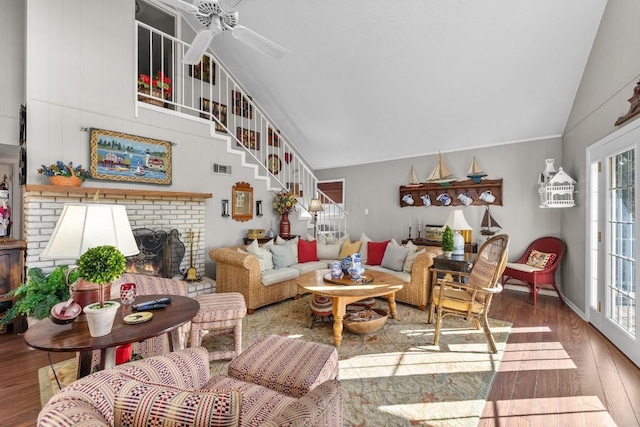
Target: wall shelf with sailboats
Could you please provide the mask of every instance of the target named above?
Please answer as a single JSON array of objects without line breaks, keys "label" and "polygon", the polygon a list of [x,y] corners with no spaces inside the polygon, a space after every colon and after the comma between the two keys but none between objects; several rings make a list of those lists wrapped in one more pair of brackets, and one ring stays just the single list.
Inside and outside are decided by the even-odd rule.
[{"label": "wall shelf with sailboats", "polygon": [[[437,183],[424,183],[417,185],[400,186],[399,191],[399,199],[400,207],[405,207],[409,206],[418,207],[425,207],[423,196],[428,195],[431,202],[431,206],[444,206],[437,200],[440,194],[445,193],[449,195],[451,202],[448,206],[458,206],[463,204],[457,197],[467,191],[473,200],[471,204],[477,206],[495,205],[502,206],[503,202],[502,195],[502,186],[503,180],[501,179],[483,179],[477,184],[471,179],[450,182],[446,185],[442,185]],[[488,203],[480,199],[480,195],[488,190],[496,198],[492,203]],[[403,199],[407,194],[411,195],[414,202],[413,204],[406,203]]]}]

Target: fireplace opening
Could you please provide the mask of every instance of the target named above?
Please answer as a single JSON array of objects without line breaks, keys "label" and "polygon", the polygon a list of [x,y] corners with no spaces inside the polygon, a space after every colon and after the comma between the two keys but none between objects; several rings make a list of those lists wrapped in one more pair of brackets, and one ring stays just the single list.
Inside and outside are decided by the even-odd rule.
[{"label": "fireplace opening", "polygon": [[139,254],[133,256],[127,257],[127,263],[126,272],[169,278],[175,277],[181,274],[180,266],[185,254],[185,246],[180,239],[180,233],[175,229],[168,232],[161,230],[156,231],[144,228],[133,230],[134,237],[140,250]]}]

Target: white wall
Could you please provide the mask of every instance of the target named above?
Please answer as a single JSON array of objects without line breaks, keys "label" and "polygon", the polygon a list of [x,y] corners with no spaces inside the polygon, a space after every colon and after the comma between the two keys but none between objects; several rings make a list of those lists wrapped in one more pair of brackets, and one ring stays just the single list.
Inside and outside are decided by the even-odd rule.
[{"label": "white wall", "polygon": [[3,76],[0,80],[0,115],[0,144],[19,145],[19,107],[24,101],[24,65],[24,40],[25,2],[12,0],[0,0],[0,76]]},{"label": "white wall", "polygon": [[574,172],[573,178],[582,183],[581,190],[577,195],[577,205],[580,209],[563,211],[562,220],[562,234],[570,249],[567,254],[563,272],[563,291],[568,299],[582,310],[586,310],[585,299],[587,282],[585,273],[586,221],[587,207],[585,203],[587,183],[586,156],[586,148],[619,128],[614,125],[616,120],[627,113],[630,105],[627,101],[632,95],[640,74],[640,28],[637,24],[637,20],[640,15],[640,3],[636,0],[616,0],[608,2],[563,137],[563,157],[566,161],[567,169]]},{"label": "white wall", "polygon": [[[27,47],[28,169],[27,183],[48,184],[45,177],[37,173],[38,166],[60,160],[89,166],[89,133],[80,129],[94,127],[170,141],[176,144],[173,148],[173,183],[169,186],[123,183],[111,181],[91,181],[84,185],[100,187],[153,189],[213,193],[214,197],[206,201],[206,221],[205,252],[215,247],[239,244],[250,228],[268,228],[270,220],[275,218],[275,213],[267,207],[272,198],[265,181],[254,181],[253,170],[240,167],[240,157],[227,153],[225,138],[211,137],[208,125],[141,108],[135,118],[134,104],[136,73],[134,62],[134,2],[130,0],[29,0],[27,8]],[[242,223],[221,217],[221,199],[231,199],[231,188],[238,180],[253,184],[255,200],[265,200],[264,216]],[[211,161],[233,166],[234,176],[214,175],[210,173]],[[293,232],[304,233],[304,224],[293,223]],[[206,274],[213,277],[213,264],[208,261]],[[8,39],[2,39],[0,45],[9,44]]]}]

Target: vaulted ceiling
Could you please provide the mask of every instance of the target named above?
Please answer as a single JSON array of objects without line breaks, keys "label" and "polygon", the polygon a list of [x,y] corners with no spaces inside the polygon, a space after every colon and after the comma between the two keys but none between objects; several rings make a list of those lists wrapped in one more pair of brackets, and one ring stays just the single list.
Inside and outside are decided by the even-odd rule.
[{"label": "vaulted ceiling", "polygon": [[254,50],[225,33],[216,36],[210,46],[315,169],[366,163],[524,141],[562,136],[607,0],[334,0],[312,1],[290,0],[242,0],[237,6],[240,23],[284,47],[290,52],[279,61]]}]

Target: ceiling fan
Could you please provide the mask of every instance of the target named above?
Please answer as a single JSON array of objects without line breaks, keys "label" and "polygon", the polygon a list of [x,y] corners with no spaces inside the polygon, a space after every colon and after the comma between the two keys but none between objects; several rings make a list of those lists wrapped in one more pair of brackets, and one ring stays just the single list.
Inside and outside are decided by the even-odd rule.
[{"label": "ceiling fan", "polygon": [[[164,3],[174,7],[184,13],[191,13],[205,28],[198,32],[183,59],[182,63],[193,65],[199,63],[207,48],[215,35],[224,31],[230,31],[235,38],[251,47],[276,59],[281,59],[287,51],[282,47],[238,23],[238,11],[230,12],[222,8],[218,0],[196,0],[193,4],[180,0],[159,0]],[[236,6],[241,0],[227,0],[226,4],[232,7]]]}]

